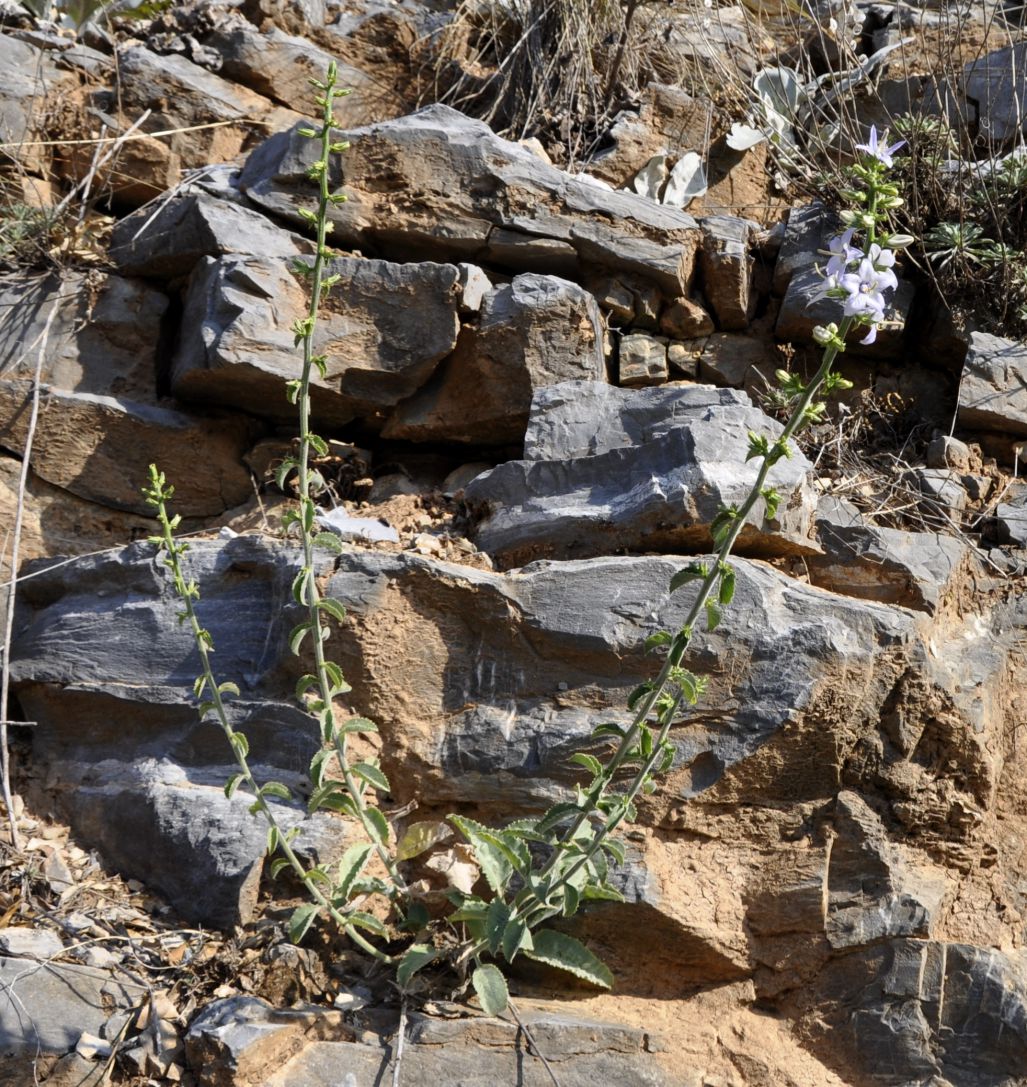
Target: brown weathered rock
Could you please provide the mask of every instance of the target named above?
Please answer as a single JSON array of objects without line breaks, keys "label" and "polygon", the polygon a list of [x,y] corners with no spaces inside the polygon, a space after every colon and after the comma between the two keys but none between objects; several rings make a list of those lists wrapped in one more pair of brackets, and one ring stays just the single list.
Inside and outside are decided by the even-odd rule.
[{"label": "brown weathered rock", "polygon": [[[327,272],[342,277],[327,297],[315,337],[315,348],[329,357],[326,379],[315,376],[312,394],[314,417],[330,425],[344,424],[360,413],[372,418],[418,390],[457,344],[460,271],[453,264],[402,264],[340,256],[327,264]],[[285,396],[285,381],[299,377],[301,358],[294,345],[293,322],[307,314],[306,286],[291,273],[285,260],[241,256],[205,258],[193,273],[187,293],[182,337],[173,362],[172,388],[182,399],[229,405],[262,417],[291,421],[296,413]]]},{"label": "brown weathered rock", "polygon": [[706,336],[712,333],[715,327],[712,318],[700,303],[688,298],[680,298],[674,300],[663,312],[660,319],[660,330],[668,337],[679,340],[688,340]]},{"label": "brown weathered rock", "polygon": [[[121,108],[134,117],[148,109],[152,111],[143,131],[154,131],[172,128],[193,128],[193,131],[176,133],[168,138],[168,148],[179,156],[184,167],[198,167],[235,158],[253,131],[247,123],[267,119],[272,112],[272,103],[267,99],[216,75],[177,54],[160,56],[139,44],[121,49],[118,58]],[[218,127],[196,128],[212,122],[230,122]]]},{"label": "brown weathered rock", "polygon": [[425,388],[397,407],[383,430],[384,437],[423,441],[445,440],[495,445],[521,442],[535,391],[569,379],[602,380],[605,375],[602,322],[594,298],[575,284],[549,276],[525,274],[485,295],[477,325],[463,328],[456,351]]},{"label": "brown weathered rock", "polygon": [[738,388],[748,387],[759,384],[755,374],[760,373],[770,376],[776,364],[766,341],[754,337],[731,333],[715,333],[706,340],[699,358],[699,375],[701,380],[717,385]]},{"label": "brown weathered rock", "polygon": [[752,290],[753,259],[749,252],[751,225],[747,220],[726,216],[711,216],[701,220],[703,240],[700,256],[703,292],[722,331],[735,331],[747,328],[755,307],[756,297]]},{"label": "brown weathered rock", "polygon": [[0,37],[0,143],[6,144],[0,157],[12,159],[25,169],[46,174],[52,148],[34,142],[47,139],[46,123],[48,111],[77,85],[77,79],[71,73],[59,71],[46,53],[30,44],[2,33]]},{"label": "brown weathered rock", "polygon": [[620,338],[618,344],[618,383],[624,387],[633,387],[662,384],[669,379],[667,353],[668,345],[665,339],[642,333],[631,333]]},{"label": "brown weathered rock", "polygon": [[[568,262],[576,259],[581,277],[602,268],[637,275],[657,285],[670,298],[688,293],[699,235],[695,219],[675,209],[666,208],[634,194],[616,192],[572,177],[550,166],[522,146],[497,138],[486,125],[438,104],[401,119],[349,132],[353,144],[345,165],[347,202],[332,209],[336,240],[386,253],[461,261],[491,259],[515,270],[566,272]],[[296,222],[298,208],[309,203],[309,181],[305,174],[316,148],[294,130],[272,138],[249,158],[239,181],[244,192],[272,212]],[[496,230],[503,231],[499,250],[492,248]]]}]

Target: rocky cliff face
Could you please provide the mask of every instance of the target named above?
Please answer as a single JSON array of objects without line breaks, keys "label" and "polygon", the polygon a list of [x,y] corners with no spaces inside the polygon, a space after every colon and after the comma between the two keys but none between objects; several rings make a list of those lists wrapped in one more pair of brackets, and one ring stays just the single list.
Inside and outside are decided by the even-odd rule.
[{"label": "rocky cliff face", "polygon": [[[310,146],[295,130],[311,106],[307,78],[337,53],[350,63],[342,185],[350,199],[333,211],[336,288],[318,333],[329,363],[312,408],[331,449],[322,464],[344,553],[320,572],[349,617],[335,633],[350,684],[349,709],[377,720],[393,806],[426,819],[456,811],[492,821],[542,811],[574,783],[568,759],[600,721],[626,720],[626,694],[652,671],[644,638],[680,622],[688,602],[666,588],[684,559],[709,550],[711,517],[749,490],[745,433],[781,431],[764,393],[775,368],[810,351],[809,286],[826,212],[796,207],[771,231],[725,183],[693,215],[595,180],[622,181],[673,138],[667,110],[686,108],[680,89],[654,86],[639,111],[618,121],[615,144],[578,177],[443,104],[414,111],[403,59],[441,13],[407,2],[345,6],[203,5],[164,17],[133,41],[95,34],[90,44],[15,24],[0,32],[0,131],[7,145],[61,131],[41,106],[60,104],[69,131],[100,115],[114,132],[151,111],[108,179],[116,221],[103,267],[0,279],[0,511],[26,517],[9,672],[31,747],[19,783],[33,812],[68,823],[78,845],[161,896],[186,923],[230,929],[268,916],[263,827],[221,789],[232,762],[219,730],[197,722],[192,691],[197,656],[146,537],[154,528],[139,492],[153,460],[168,474],[194,541],[189,557],[221,677],[241,686],[231,711],[249,736],[256,770],[301,789],[317,736],[290,696],[304,665],[287,651],[298,550],[276,528],[285,495],[268,480],[292,441],[284,384],[298,373],[290,326],[306,306],[291,260],[311,250],[299,209],[308,205]],[[709,694],[672,736],[676,757],[665,787],[642,805],[617,882],[628,903],[593,907],[573,924],[615,969],[616,994],[596,998],[541,974],[514,974],[537,1046],[557,1066],[560,1082],[725,1087],[1022,1084],[1027,1066],[1027,801],[1023,571],[1027,493],[1013,476],[1024,425],[1025,345],[978,333],[939,351],[907,282],[894,298],[894,330],[845,365],[856,386],[845,412],[777,470],[778,514],[742,532],[736,601],[717,630],[696,640],[691,667],[709,678]],[[249,1085],[371,1084],[388,1061],[389,1019],[293,948],[267,952],[293,982],[246,996],[226,981],[218,1003],[161,1018],[151,1000],[150,1054],[119,1066],[164,1081]],[[127,1021],[143,990],[102,976],[111,964],[37,967],[66,948],[31,939],[15,904],[0,925],[0,1084],[30,1083],[37,1049],[60,1058],[53,1077],[94,1074]],[[412,1019],[406,1083],[550,1082],[512,1027],[435,1003]],[[850,417],[903,427],[901,470],[892,476],[836,455]],[[304,857],[335,860],[357,833],[344,819],[279,804]],[[70,181],[85,172],[76,154],[28,142],[14,152],[23,178]],[[38,363],[42,395],[27,490],[17,493]],[[336,1007],[296,1006],[301,962],[313,978],[302,995]],[[734,163],[736,186],[752,171],[752,152]]]}]

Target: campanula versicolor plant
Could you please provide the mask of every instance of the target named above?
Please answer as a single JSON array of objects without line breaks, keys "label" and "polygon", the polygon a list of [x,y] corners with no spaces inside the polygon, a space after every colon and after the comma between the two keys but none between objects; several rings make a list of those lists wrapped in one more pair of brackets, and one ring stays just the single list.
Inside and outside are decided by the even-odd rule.
[{"label": "campanula versicolor plant", "polygon": [[[281,783],[257,783],[248,764],[246,738],[230,725],[224,701],[239,693],[232,683],[217,683],[211,667],[212,637],[200,624],[193,606],[199,591],[182,569],[187,546],[173,537],[178,521],[166,508],[173,491],[155,467],[146,494],[163,528],[154,541],[163,552],[199,650],[203,671],[194,686],[202,714],[220,722],[240,768],[225,788],[229,796],[240,786],[254,797],[251,810],[266,818],[272,876],[289,867],[305,884],[311,900],[294,913],[289,934],[298,941],[318,919],[328,918],[364,950],[395,969],[399,990],[409,992],[415,975],[430,963],[442,963],[469,979],[485,1012],[497,1015],[509,1006],[507,983],[496,961],[512,962],[520,955],[555,966],[603,988],[614,982],[609,969],[578,939],[544,926],[550,919],[573,916],[588,901],[621,899],[607,877],[626,855],[614,831],[635,819],[638,796],[654,792],[675,760],[670,731],[705,693],[706,679],[687,668],[685,656],[703,621],[713,631],[734,596],[735,572],[729,560],[740,533],[749,520],[775,519],[781,498],[769,479],[773,466],[791,454],[793,437],[826,413],[822,394],[852,386],[832,368],[853,329],[866,329],[865,343],[872,342],[885,317],[888,292],[896,287],[896,250],[913,239],[888,232],[889,213],[902,202],[886,174],[903,143],[888,145],[873,130],[851,172],[844,232],[826,240],[824,281],[818,297],[838,300],[840,319],[814,331],[824,350],[820,366],[808,381],[795,372],[777,371],[781,401],[789,410],[789,419],[776,439],[750,431],[747,458],[758,462],[752,487],[742,504],[721,508],[710,526],[714,554],[688,563],[670,580],[671,593],[688,586],[693,598],[680,629],[651,633],[645,646],[662,658],[656,674],[629,695],[630,725],[599,723],[593,734],[606,753],[579,752],[570,759],[585,775],[569,794],[543,814],[492,828],[455,814],[448,821],[467,841],[481,874],[474,887],[449,890],[450,912],[432,920],[405,866],[439,842],[438,824],[416,823],[398,832],[376,802],[391,789],[377,761],[353,761],[348,744],[352,736],[377,730],[371,720],[339,714],[339,697],[350,690],[339,667],[324,655],[330,619],[343,619],[343,606],[320,592],[315,554],[319,548],[338,551],[338,542],[317,530],[316,496],[324,484],[310,462],[327,444],[310,430],[310,383],[314,372],[325,373],[325,359],[313,352],[320,300],[338,279],[326,274],[328,209],[346,197],[330,191],[328,161],[347,146],[334,138],[332,104],[339,95],[333,63],[324,82],[315,81],[322,112],[320,127],[300,130],[318,146],[307,173],[320,192],[316,210],[302,212],[318,239],[314,260],[296,267],[310,287],[310,310],[294,327],[297,348],[303,348],[299,377],[288,383],[288,396],[299,412],[299,450],[278,472],[279,487],[294,479],[299,501],[283,527],[297,535],[302,546],[292,595],[306,615],[290,638],[295,653],[308,638],[314,653],[314,671],[301,679],[296,695],[317,723],[322,744],[310,767],[314,790],[308,807],[339,811],[361,826],[365,840],[349,849],[335,870],[305,866],[292,848],[294,831],[282,832],[269,800],[289,801],[290,793]],[[372,877],[364,869],[375,856],[380,874]]]}]

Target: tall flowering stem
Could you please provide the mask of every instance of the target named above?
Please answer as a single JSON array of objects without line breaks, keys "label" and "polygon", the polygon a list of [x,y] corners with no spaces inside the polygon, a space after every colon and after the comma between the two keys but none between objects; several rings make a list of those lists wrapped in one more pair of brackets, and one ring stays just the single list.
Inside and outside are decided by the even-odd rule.
[{"label": "tall flowering stem", "polygon": [[[850,170],[851,187],[846,193],[856,207],[842,215],[848,229],[828,243],[829,262],[821,295],[841,301],[841,321],[817,328],[813,334],[824,349],[821,364],[808,383],[786,370],[776,372],[783,397],[792,412],[778,439],[750,433],[748,458],[761,461],[748,496],[738,507],[722,508],[711,526],[716,551],[711,562],[693,562],[671,580],[671,592],[690,582],[698,581],[698,589],[681,628],[675,633],[661,632],[649,641],[655,646],[667,646],[666,657],[657,676],[634,693],[635,716],[604,766],[588,756],[578,758],[595,771],[591,784],[576,797],[575,810],[541,876],[521,889],[511,903],[532,926],[560,912],[561,897],[595,860],[620,822],[634,818],[636,797],[653,789],[654,776],[669,768],[674,757],[668,736],[684,705],[695,704],[705,689],[704,681],[681,665],[700,619],[704,614],[710,631],[720,622],[721,609],[732,601],[735,577],[728,560],[742,530],[762,500],[766,517],[773,520],[781,496],[767,483],[771,470],[782,458],[790,456],[792,439],[805,427],[822,419],[827,405],[820,395],[852,387],[833,367],[852,329],[869,328],[863,343],[872,343],[885,315],[885,291],[895,288],[895,249],[913,240],[881,229],[888,212],[901,204],[897,187],[887,180],[886,173],[902,143],[887,147],[872,128],[869,143],[858,148],[865,153]],[[625,789],[614,793],[614,779],[627,764],[637,767]],[[585,834],[598,812],[603,820]],[[852,244],[859,235],[863,244]],[[600,726],[611,732],[616,726]]]}]

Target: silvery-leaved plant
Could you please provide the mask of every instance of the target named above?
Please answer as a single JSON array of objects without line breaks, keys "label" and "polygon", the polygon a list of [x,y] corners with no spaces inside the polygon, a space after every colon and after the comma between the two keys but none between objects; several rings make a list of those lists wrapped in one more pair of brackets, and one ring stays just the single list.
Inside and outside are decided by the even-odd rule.
[{"label": "silvery-leaved plant", "polygon": [[[616,828],[636,819],[638,797],[654,792],[674,761],[671,731],[706,692],[706,678],[688,669],[685,656],[703,621],[713,631],[733,599],[736,576],[729,557],[746,522],[775,519],[781,497],[768,478],[775,464],[791,454],[793,436],[825,414],[821,393],[852,387],[832,367],[853,328],[868,328],[868,342],[884,319],[887,291],[895,287],[895,250],[913,239],[886,232],[887,215],[900,201],[885,174],[901,145],[883,146],[874,129],[851,173],[851,210],[844,214],[846,231],[828,241],[823,297],[839,300],[840,320],[815,330],[824,351],[820,367],[808,382],[797,374],[778,370],[781,403],[789,409],[788,420],[777,438],[750,432],[747,459],[758,461],[754,482],[743,503],[721,508],[710,525],[714,554],[688,562],[670,581],[671,593],[687,587],[693,598],[680,628],[650,633],[645,646],[662,659],[655,675],[629,695],[630,724],[601,722],[594,730],[592,749],[570,757],[583,777],[564,799],[543,813],[494,828],[455,814],[445,823],[415,822],[399,833],[377,804],[391,789],[378,761],[353,761],[349,738],[376,730],[371,720],[340,714],[338,698],[350,690],[339,667],[323,654],[329,620],[345,617],[341,604],[322,595],[316,575],[317,548],[338,549],[338,541],[317,530],[316,497],[323,484],[310,459],[326,451],[326,442],[310,430],[310,384],[314,371],[324,375],[327,361],[312,348],[320,300],[338,279],[325,273],[329,208],[345,198],[329,189],[329,158],[347,148],[333,137],[332,103],[339,94],[334,63],[323,83],[315,81],[322,110],[321,127],[302,130],[319,148],[307,174],[320,190],[317,209],[300,213],[317,235],[315,258],[295,269],[310,284],[310,308],[293,329],[303,357],[300,377],[288,383],[289,398],[299,411],[298,455],[288,458],[277,475],[280,487],[293,478],[298,495],[297,509],[287,517],[286,529],[297,533],[303,550],[292,596],[306,614],[290,637],[294,653],[306,642],[313,650],[314,670],[301,678],[296,694],[318,724],[322,747],[313,760],[311,810],[326,808],[346,815],[361,825],[366,840],[350,848],[334,870],[305,866],[292,847],[295,830],[282,831],[270,800],[290,800],[284,784],[256,782],[249,766],[246,738],[231,725],[224,701],[239,693],[232,683],[217,683],[209,659],[214,644],[193,610],[199,589],[182,568],[187,545],[173,537],[179,520],[167,511],[172,489],[154,466],[147,494],[163,529],[155,541],[163,552],[197,645],[203,670],[194,687],[202,715],[215,719],[226,733],[239,768],[226,787],[229,796],[242,785],[254,799],[251,808],[267,820],[272,876],[289,867],[305,885],[311,900],[294,913],[289,934],[298,941],[318,918],[330,920],[369,954],[394,968],[400,991],[411,992],[418,972],[431,963],[444,963],[469,979],[485,1012],[499,1015],[509,1004],[507,982],[497,962],[513,963],[519,955],[557,967],[602,988],[614,982],[610,971],[584,944],[566,933],[543,926],[552,919],[572,917],[587,902],[622,899],[608,877],[626,856]],[[452,827],[465,839],[475,863],[447,892],[450,907],[430,918],[423,885],[405,878],[406,865],[444,840]],[[376,857],[378,876],[365,871]]]}]

